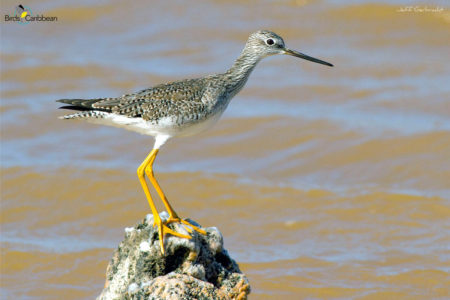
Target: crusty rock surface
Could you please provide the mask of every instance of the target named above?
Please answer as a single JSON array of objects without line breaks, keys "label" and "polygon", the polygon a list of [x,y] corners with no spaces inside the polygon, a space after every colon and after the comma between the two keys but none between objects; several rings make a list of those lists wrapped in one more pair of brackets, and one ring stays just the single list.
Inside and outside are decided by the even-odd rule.
[{"label": "crusty rock surface", "polygon": [[[168,235],[164,238],[166,255],[162,255],[159,244],[158,229],[153,227],[153,216],[148,215],[143,221],[132,228],[125,228],[125,239],[120,243],[107,268],[105,287],[97,300],[117,299],[246,299],[251,290],[246,276],[240,271],[238,266],[223,247],[223,236],[216,227],[205,228],[207,235],[202,235],[194,231],[190,233],[180,224],[170,223],[169,227],[180,233],[192,235],[192,239],[185,239]],[[159,215],[164,219],[168,217],[167,213],[163,212]],[[189,220],[193,224],[199,226],[196,222]]]}]

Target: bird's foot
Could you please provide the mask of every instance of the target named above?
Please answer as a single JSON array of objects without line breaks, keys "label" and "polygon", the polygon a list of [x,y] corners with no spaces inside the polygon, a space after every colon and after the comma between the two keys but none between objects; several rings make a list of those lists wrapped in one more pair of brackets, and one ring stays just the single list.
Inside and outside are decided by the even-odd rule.
[{"label": "bird's foot", "polygon": [[186,230],[190,233],[192,233],[192,230],[194,230],[201,234],[205,235],[207,234],[206,231],[192,224],[187,221],[182,219],[177,216],[174,216],[176,217],[170,215],[166,222],[165,222],[166,224],[175,223],[179,223],[183,225]]},{"label": "bird's foot", "polygon": [[164,237],[166,234],[170,234],[181,238],[191,239],[192,237],[191,236],[178,233],[171,229],[167,226],[169,224],[168,220],[163,222],[159,216],[155,216],[153,226],[158,226],[159,240],[162,254],[164,255],[165,254],[164,245]]}]

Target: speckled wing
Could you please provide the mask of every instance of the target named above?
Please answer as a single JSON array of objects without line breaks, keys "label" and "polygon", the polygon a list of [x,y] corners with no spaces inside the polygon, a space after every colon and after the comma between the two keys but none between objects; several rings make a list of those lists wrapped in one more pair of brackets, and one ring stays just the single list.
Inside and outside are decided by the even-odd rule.
[{"label": "speckled wing", "polygon": [[204,115],[206,107],[201,100],[205,91],[206,83],[202,77],[198,79],[192,79],[163,84],[132,94],[124,95],[122,97],[98,101],[92,104],[93,109],[110,111],[115,114],[122,115],[129,117],[141,117],[147,121],[157,121],[162,118],[167,117],[173,117],[177,119],[189,119],[196,120]]}]

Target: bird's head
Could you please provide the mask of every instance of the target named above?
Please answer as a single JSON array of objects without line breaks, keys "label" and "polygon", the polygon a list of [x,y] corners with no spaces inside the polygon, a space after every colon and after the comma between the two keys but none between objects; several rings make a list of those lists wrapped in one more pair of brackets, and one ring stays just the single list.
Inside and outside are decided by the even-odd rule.
[{"label": "bird's head", "polygon": [[327,62],[323,61],[293,50],[286,48],[283,38],[273,32],[265,30],[261,30],[251,34],[247,42],[245,49],[249,52],[262,58],[268,56],[279,54],[283,54],[290,55],[295,57],[302,58],[314,62],[329,66],[334,66]]}]

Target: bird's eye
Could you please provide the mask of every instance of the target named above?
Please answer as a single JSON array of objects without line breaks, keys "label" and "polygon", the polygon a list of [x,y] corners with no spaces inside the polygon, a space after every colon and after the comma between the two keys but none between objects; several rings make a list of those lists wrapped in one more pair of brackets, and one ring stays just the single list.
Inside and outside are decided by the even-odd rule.
[{"label": "bird's eye", "polygon": [[269,45],[273,45],[274,44],[274,40],[269,38],[269,39],[266,40],[266,43]]}]

